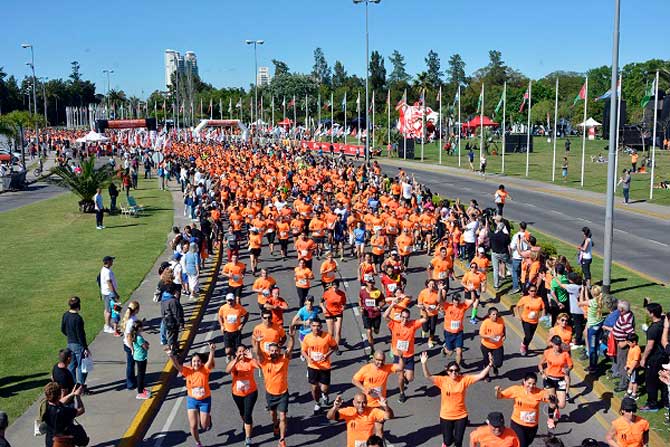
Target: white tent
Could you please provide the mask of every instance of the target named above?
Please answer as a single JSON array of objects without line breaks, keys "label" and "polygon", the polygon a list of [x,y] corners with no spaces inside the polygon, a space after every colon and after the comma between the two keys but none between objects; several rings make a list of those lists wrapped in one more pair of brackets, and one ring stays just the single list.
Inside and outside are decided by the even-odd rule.
[{"label": "white tent", "polygon": [[602,126],[602,124],[598,122],[594,119],[591,117],[587,119],[585,123],[581,123],[577,125],[580,127],[584,127],[585,126],[588,128]]},{"label": "white tent", "polygon": [[83,137],[77,139],[76,142],[80,143],[87,142],[101,142],[108,141],[107,137],[94,131],[91,131]]}]

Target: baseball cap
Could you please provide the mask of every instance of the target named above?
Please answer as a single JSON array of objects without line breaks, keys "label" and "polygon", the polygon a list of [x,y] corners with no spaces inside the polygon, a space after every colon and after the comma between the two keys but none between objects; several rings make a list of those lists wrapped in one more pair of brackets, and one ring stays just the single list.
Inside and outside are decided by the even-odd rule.
[{"label": "baseball cap", "polygon": [[392,250],[390,254],[392,255],[396,255],[399,253],[395,250]]},{"label": "baseball cap", "polygon": [[234,301],[235,299],[235,295],[232,293],[228,293],[226,296],[226,300],[229,301]]},{"label": "baseball cap", "polygon": [[112,256],[104,256],[102,260],[103,263],[106,263],[114,260],[116,258]]},{"label": "baseball cap", "polygon": [[635,400],[629,397],[625,397],[622,401],[621,406],[621,410],[624,411],[629,411],[636,412],[637,410],[637,404]]},{"label": "baseball cap", "polygon": [[487,418],[487,422],[494,427],[495,427],[499,428],[504,427],[504,417],[502,413],[498,412],[492,412],[488,414]]}]

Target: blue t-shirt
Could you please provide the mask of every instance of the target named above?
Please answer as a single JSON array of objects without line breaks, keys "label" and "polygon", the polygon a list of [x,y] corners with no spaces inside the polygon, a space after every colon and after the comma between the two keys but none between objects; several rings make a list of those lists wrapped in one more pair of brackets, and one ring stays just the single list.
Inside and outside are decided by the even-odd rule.
[{"label": "blue t-shirt", "polygon": [[146,341],[141,335],[137,335],[133,343],[134,352],[133,355],[133,359],[136,361],[145,361],[147,358],[147,350],[142,346]]},{"label": "blue t-shirt", "polygon": [[[312,311],[308,311],[306,306],[302,306],[297,313],[298,318],[303,321],[313,320],[317,318],[319,314],[322,310],[320,307],[313,306]],[[304,336],[312,332],[310,326],[301,326],[299,330],[300,335]]]},{"label": "blue t-shirt", "polygon": [[354,233],[355,242],[358,243],[364,243],[365,241],[365,230],[361,228],[356,228],[353,233]]}]

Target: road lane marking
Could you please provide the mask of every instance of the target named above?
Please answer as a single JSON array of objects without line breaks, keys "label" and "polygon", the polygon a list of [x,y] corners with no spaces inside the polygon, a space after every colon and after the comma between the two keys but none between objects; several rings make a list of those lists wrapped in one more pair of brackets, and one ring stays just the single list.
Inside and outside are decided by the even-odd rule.
[{"label": "road lane marking", "polygon": [[184,400],[184,396],[180,396],[176,401],[168,417],[159,434],[161,436],[156,442],[155,447],[161,447],[165,439],[167,439],[167,434],[175,418],[183,400]]},{"label": "road lane marking", "polygon": [[360,312],[358,307],[353,307],[352,310],[355,316],[359,317],[360,316]]}]

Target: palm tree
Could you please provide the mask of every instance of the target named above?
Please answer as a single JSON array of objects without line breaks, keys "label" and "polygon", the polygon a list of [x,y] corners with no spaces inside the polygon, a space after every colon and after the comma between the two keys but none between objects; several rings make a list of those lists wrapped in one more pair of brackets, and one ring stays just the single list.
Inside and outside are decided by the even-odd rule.
[{"label": "palm tree", "polygon": [[108,186],[113,177],[113,168],[107,164],[97,170],[95,167],[95,157],[90,157],[81,163],[82,173],[76,174],[66,166],[59,166],[52,169],[53,173],[60,177],[59,184],[75,193],[81,199],[78,203],[81,212],[90,213],[94,211],[94,205],[93,197],[95,196],[97,188],[104,188]]}]

